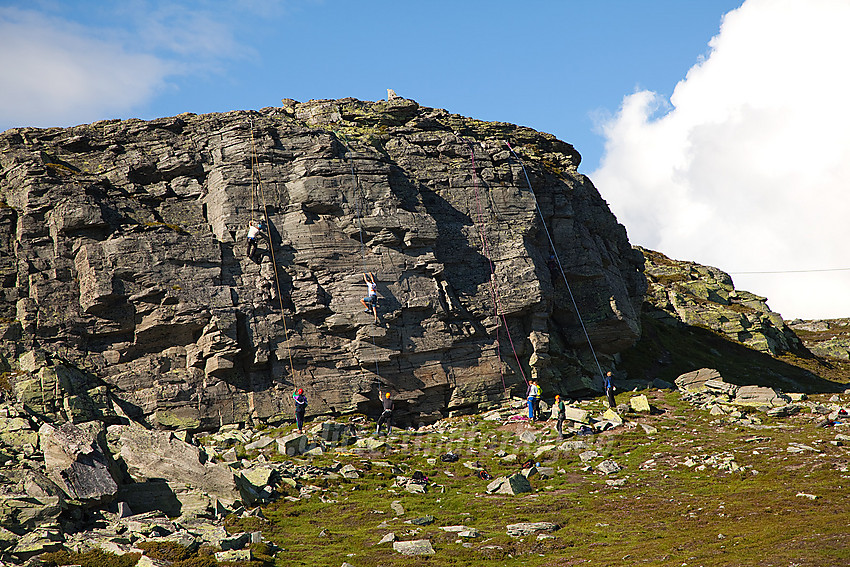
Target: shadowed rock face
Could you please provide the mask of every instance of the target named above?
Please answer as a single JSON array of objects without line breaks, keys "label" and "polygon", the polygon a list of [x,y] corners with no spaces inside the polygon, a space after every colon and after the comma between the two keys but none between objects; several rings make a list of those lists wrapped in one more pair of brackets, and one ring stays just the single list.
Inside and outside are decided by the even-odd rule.
[{"label": "shadowed rock face", "polygon": [[[625,233],[589,180],[575,171],[581,157],[571,146],[546,134],[508,124],[479,122],[401,99],[375,103],[345,99],[302,103],[286,100],[282,108],[142,120],[107,121],[65,129],[12,129],[0,135],[0,293],[0,341],[9,362],[36,348],[82,367],[104,381],[123,409],[163,428],[200,429],[252,419],[272,421],[291,417],[290,389],[302,386],[309,399],[308,414],[378,409],[377,390],[393,391],[398,415],[421,421],[497,399],[506,387],[525,388],[524,378],[539,377],[545,390],[576,391],[594,387],[598,372],[566,287],[547,266],[550,234],[600,362],[632,344],[640,334],[638,311],[645,288],[641,254],[631,249]],[[363,271],[374,271],[378,284],[380,322],[362,311]],[[246,258],[246,228],[251,218],[269,223],[254,260]],[[507,140],[523,159],[546,223],[545,231],[520,163],[508,150]],[[501,316],[494,317],[494,296]]]}]

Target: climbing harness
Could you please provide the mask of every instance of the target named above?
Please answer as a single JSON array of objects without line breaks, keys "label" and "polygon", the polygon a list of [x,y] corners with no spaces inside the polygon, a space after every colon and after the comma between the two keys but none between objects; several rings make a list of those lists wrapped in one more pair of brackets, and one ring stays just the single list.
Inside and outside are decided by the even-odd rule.
[{"label": "climbing harness", "polygon": [[535,205],[552,251],[552,254],[555,258],[560,272],[584,334],[600,375],[604,379],[604,375],[588,332],[584,323],[577,304],[572,292],[559,257],[555,248],[553,240],[549,231],[543,214],[524,164],[511,146],[509,142],[505,141],[510,152],[518,162],[521,167],[528,185],[529,190],[534,200]]}]

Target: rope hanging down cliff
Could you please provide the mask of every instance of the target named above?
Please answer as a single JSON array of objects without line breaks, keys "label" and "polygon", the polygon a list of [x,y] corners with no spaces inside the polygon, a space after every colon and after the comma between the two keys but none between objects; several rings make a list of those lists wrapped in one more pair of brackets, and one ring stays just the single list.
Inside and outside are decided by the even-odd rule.
[{"label": "rope hanging down cliff", "polygon": [[255,192],[254,185],[255,179],[258,193],[261,199],[261,204],[266,225],[268,228],[268,237],[269,247],[274,273],[275,283],[279,300],[281,317],[284,328],[284,340],[287,345],[287,350],[289,362],[290,375],[294,381],[295,375],[291,347],[288,340],[289,334],[283,302],[283,298],[277,266],[269,216],[264,192],[259,172],[259,164],[255,145],[253,121],[250,121],[251,137],[251,197],[252,201],[251,206],[251,211],[252,223],[254,218],[254,196]]},{"label": "rope hanging down cliff", "polygon": [[[498,324],[501,311],[501,300],[495,272],[495,266],[491,258],[489,242],[486,235],[486,229],[484,221],[475,163],[474,143],[466,141],[470,149],[471,159],[471,172],[476,199],[476,203],[478,222],[478,230],[482,247],[490,269],[490,285],[495,317]],[[505,315],[502,313],[501,317],[521,375],[527,384],[529,384],[513,342]],[[502,365],[501,351],[498,325],[495,339],[499,365],[500,375],[504,391],[507,392]]]},{"label": "rope hanging down cliff", "polygon": [[[334,132],[338,140],[345,150],[345,154],[350,156],[346,158],[349,162],[353,181],[355,185],[356,203],[356,213],[358,222],[358,226],[360,245],[361,263],[362,273],[367,274],[366,266],[365,243],[363,233],[362,215],[364,198],[362,189],[354,165],[353,153],[348,145],[343,141],[344,135]],[[379,365],[376,348],[373,338],[370,342],[375,363],[375,373],[380,382],[381,376],[379,370]]]},{"label": "rope hanging down cliff", "polygon": [[604,382],[605,376],[602,370],[588,332],[582,318],[581,314],[566,277],[562,264],[555,248],[553,240],[549,231],[543,214],[524,164],[511,146],[509,142],[505,141],[510,152],[518,162],[521,167],[528,185],[529,190],[532,196],[543,227],[564,282],[584,334],[600,375]]}]

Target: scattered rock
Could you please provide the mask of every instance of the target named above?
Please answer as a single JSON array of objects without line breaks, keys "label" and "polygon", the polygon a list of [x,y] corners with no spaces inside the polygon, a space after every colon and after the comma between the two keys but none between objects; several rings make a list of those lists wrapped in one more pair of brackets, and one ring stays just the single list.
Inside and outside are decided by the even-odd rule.
[{"label": "scattered rock", "polygon": [[354,466],[350,464],[346,464],[339,470],[339,474],[341,474],[344,478],[351,479],[356,479],[361,477],[357,470]]},{"label": "scattered rock", "polygon": [[354,444],[354,448],[365,449],[370,451],[374,451],[388,447],[385,441],[377,439],[370,437],[364,437],[357,440]]},{"label": "scattered rock", "polygon": [[647,435],[654,435],[658,433],[658,431],[656,427],[647,424],[641,423],[640,424],[641,427]]},{"label": "scattered rock", "polygon": [[651,408],[648,399],[645,395],[641,395],[637,396],[630,397],[630,405],[633,411],[640,413],[651,413]]},{"label": "scattered rock", "polygon": [[402,541],[393,541],[393,549],[400,554],[409,556],[422,555],[434,555],[435,552],[429,540],[425,539],[420,540]]},{"label": "scattered rock", "polygon": [[537,439],[537,435],[533,431],[527,430],[521,431],[518,436],[520,441],[524,443],[531,444],[536,443]]},{"label": "scattered rock", "polygon": [[493,494],[506,494],[515,495],[528,492],[532,492],[532,488],[527,477],[519,473],[506,477],[501,477],[497,478],[487,485],[487,492]]},{"label": "scattered rock", "polygon": [[512,524],[507,526],[507,535],[514,537],[522,537],[543,532],[548,533],[555,531],[560,528],[557,524],[549,522],[537,522],[529,523],[522,523]]},{"label": "scattered rock", "polygon": [[426,515],[426,516],[409,520],[408,519],[405,523],[422,526],[430,525],[430,524],[434,523],[435,519],[432,515]]},{"label": "scattered rock", "polygon": [[597,470],[605,474],[612,474],[617,472],[621,470],[621,467],[614,461],[609,459],[603,461],[596,466]]},{"label": "scattered rock", "polygon": [[588,462],[598,457],[599,453],[594,450],[588,450],[579,454],[579,457],[582,462]]},{"label": "scattered rock", "polygon": [[786,417],[797,414],[800,410],[800,407],[794,404],[783,405],[785,406],[774,407],[766,411],[766,415],[770,417]]}]

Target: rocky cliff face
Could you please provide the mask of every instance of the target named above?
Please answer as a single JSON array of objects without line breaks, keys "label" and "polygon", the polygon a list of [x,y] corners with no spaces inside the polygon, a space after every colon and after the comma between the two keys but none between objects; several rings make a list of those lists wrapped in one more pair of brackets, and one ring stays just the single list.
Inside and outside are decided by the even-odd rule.
[{"label": "rocky cliff face", "polygon": [[779,314],[771,311],[767,304],[767,298],[742,290],[735,290],[731,276],[716,268],[691,262],[673,260],[658,252],[637,248],[644,255],[648,289],[646,299],[646,309],[652,317],[676,324],[682,323],[710,329],[730,339],[771,355],[786,353],[801,353],[805,351],[804,345]]},{"label": "rocky cliff face", "polygon": [[[633,343],[640,333],[639,312],[645,285],[641,255],[631,250],[624,231],[588,179],[575,172],[580,158],[572,147],[548,135],[513,125],[475,121],[403,99],[374,103],[345,99],[302,103],[286,100],[282,108],[142,120],[106,121],[65,129],[13,129],[0,135],[0,311],[0,338],[10,384],[33,411],[59,419],[109,406],[105,399],[115,399],[123,412],[164,428],[201,429],[253,419],[275,421],[291,415],[290,390],[304,387],[313,413],[369,411],[380,389],[394,391],[401,409],[420,422],[497,399],[507,387],[525,387],[522,375],[539,377],[550,392],[591,388],[597,371],[565,286],[548,270],[549,244],[521,166],[508,150],[507,140],[522,157],[594,348],[603,361]],[[380,298],[378,325],[362,309],[363,271],[375,272]],[[244,254],[249,220],[268,220],[268,234],[253,261]]]}]

